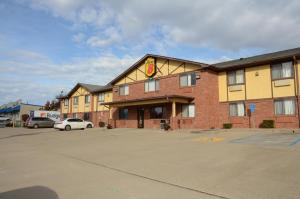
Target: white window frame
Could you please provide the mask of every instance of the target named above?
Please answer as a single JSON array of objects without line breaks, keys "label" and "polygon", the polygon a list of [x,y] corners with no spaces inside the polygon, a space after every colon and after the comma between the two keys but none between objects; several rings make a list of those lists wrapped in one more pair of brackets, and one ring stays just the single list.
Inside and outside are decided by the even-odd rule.
[{"label": "white window frame", "polygon": [[[244,69],[240,69],[240,70],[231,71],[227,73],[228,83],[229,87],[231,85],[235,85],[244,84],[245,82],[245,73]],[[242,80],[239,80],[238,77],[238,73],[242,74]],[[235,82],[230,82],[230,78],[231,78],[235,79],[233,81]]]},{"label": "white window frame", "polygon": [[[285,79],[294,78],[294,69],[293,62],[291,61],[287,62],[284,62],[270,65],[272,66],[271,67],[272,80],[276,80]],[[289,75],[287,74],[287,70],[283,69],[287,66],[291,67],[290,68]],[[279,74],[279,77],[273,77],[275,76],[275,72],[273,71],[278,70]]]},{"label": "white window frame", "polygon": [[[119,95],[124,96],[129,95],[129,88],[128,84],[123,84],[125,85],[120,85],[119,88]],[[122,89],[124,89],[124,93],[122,93]]]},{"label": "white window frame", "polygon": [[[181,74],[179,77],[180,88],[181,87],[186,87],[195,86],[196,84],[196,74],[195,72],[191,72],[189,73]],[[183,84],[183,78],[186,78],[186,83],[188,84],[184,85]],[[192,79],[193,75],[194,77],[194,82]]]},{"label": "white window frame", "polygon": [[98,98],[98,102],[104,102],[105,100],[105,93],[99,93]]},{"label": "white window frame", "polygon": [[[232,117],[242,117],[246,116],[246,111],[245,102],[232,102],[234,103],[229,103],[229,116]],[[237,110],[233,112],[232,113],[231,107],[231,106],[235,106],[233,107]],[[242,108],[243,109],[243,113],[241,113],[242,111],[238,109]]]},{"label": "white window frame", "polygon": [[[80,97],[76,96],[74,97],[73,98],[73,105],[78,105],[79,103],[79,98]],[[76,100],[75,101],[75,99],[76,99]],[[75,104],[75,102],[76,102],[76,103]]]},{"label": "white window frame", "polygon": [[[283,115],[287,116],[291,115],[295,115],[296,113],[296,103],[294,98],[288,98],[284,99],[275,99],[274,102],[274,114],[278,116]],[[288,108],[289,103],[292,104],[292,107]],[[279,112],[278,108],[282,109]]]},{"label": "white window frame", "polygon": [[[159,80],[155,79],[150,79],[146,81],[145,80],[144,87],[144,91],[147,92],[151,92],[158,91],[160,86],[159,84]],[[152,88],[155,88],[153,89],[152,90],[150,86],[155,86],[153,87]],[[155,84],[153,85],[149,85],[151,84]]]},{"label": "white window frame", "polygon": [[90,95],[85,95],[85,104],[90,104]]},{"label": "white window frame", "polygon": [[[183,104],[182,107],[182,117],[185,118],[194,118],[195,116],[196,109],[195,108],[195,104]],[[185,113],[186,111],[186,115]]]},{"label": "white window frame", "polygon": [[69,99],[64,99],[64,106],[69,106]]}]

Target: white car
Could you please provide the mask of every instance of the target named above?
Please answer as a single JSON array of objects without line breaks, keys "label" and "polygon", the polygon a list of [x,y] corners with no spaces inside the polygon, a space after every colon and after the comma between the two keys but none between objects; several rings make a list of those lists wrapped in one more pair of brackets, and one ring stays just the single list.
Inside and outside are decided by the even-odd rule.
[{"label": "white car", "polygon": [[94,127],[93,123],[89,121],[85,121],[81,119],[75,118],[68,118],[60,122],[56,122],[54,125],[54,128],[57,129],[69,131],[72,129],[79,129],[92,128]]}]

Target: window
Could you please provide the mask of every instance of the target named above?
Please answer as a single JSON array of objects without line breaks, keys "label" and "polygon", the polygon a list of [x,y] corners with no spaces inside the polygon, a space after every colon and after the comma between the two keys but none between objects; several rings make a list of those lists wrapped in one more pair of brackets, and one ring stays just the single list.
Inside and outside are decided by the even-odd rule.
[{"label": "window", "polygon": [[128,85],[122,85],[120,86],[119,87],[119,95],[128,95],[129,93],[129,89]]},{"label": "window", "polygon": [[85,104],[89,104],[90,102],[90,95],[85,95]]},{"label": "window", "polygon": [[90,113],[84,113],[84,118],[83,119],[87,121],[90,120]]},{"label": "window", "polygon": [[77,113],[73,113],[72,116],[73,118],[77,118]]},{"label": "window", "polygon": [[289,78],[293,77],[293,62],[283,62],[285,63],[281,63],[272,65],[272,80],[287,78]]},{"label": "window", "polygon": [[196,84],[196,74],[194,73],[190,73],[186,74],[180,75],[180,86],[183,87],[192,86]]},{"label": "window", "polygon": [[152,79],[152,80],[145,81],[145,92],[158,91],[159,89],[159,80]]},{"label": "window", "polygon": [[229,104],[229,108],[230,116],[245,116],[245,106],[244,102],[239,102],[235,103],[231,103]]},{"label": "window", "polygon": [[128,119],[128,109],[119,109],[119,119]]},{"label": "window", "polygon": [[158,107],[152,107],[150,110],[150,119],[159,119],[163,118],[164,114],[164,107],[160,106]]},{"label": "window", "polygon": [[75,97],[74,98],[73,105],[78,105],[78,103],[79,97],[77,96]]},{"label": "window", "polygon": [[195,117],[195,105],[193,104],[186,104],[182,105],[182,117]]},{"label": "window", "polygon": [[295,114],[295,100],[293,99],[286,99],[282,100],[275,100],[274,103],[275,115],[291,115]]},{"label": "window", "polygon": [[234,71],[228,72],[228,85],[243,84],[244,84],[244,70],[238,70]]},{"label": "window", "polygon": [[67,100],[66,98],[64,101],[64,106],[68,106],[69,102],[68,98]]},{"label": "window", "polygon": [[69,116],[67,114],[63,114],[63,119],[65,119]]},{"label": "window", "polygon": [[99,93],[98,100],[100,102],[104,102],[105,100],[105,93]]}]

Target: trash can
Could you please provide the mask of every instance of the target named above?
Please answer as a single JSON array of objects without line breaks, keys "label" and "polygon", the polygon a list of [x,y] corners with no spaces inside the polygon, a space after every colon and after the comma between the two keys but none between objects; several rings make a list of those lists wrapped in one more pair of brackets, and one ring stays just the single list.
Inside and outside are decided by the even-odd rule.
[{"label": "trash can", "polygon": [[160,129],[162,130],[166,129],[165,128],[166,121],[165,120],[161,120],[160,123]]}]

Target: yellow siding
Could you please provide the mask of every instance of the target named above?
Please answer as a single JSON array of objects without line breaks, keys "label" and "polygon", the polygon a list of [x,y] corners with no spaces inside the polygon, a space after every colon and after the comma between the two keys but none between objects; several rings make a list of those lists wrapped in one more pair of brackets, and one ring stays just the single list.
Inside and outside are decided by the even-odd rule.
[{"label": "yellow siding", "polygon": [[91,108],[90,104],[85,105],[85,95],[90,95],[90,93],[85,89],[81,87],[79,87],[73,94],[71,97],[71,98],[75,98],[73,97],[78,96],[79,98],[78,105],[75,105],[73,104],[74,100],[72,100],[72,112],[88,112],[92,109]]},{"label": "yellow siding", "polygon": [[255,99],[270,98],[272,97],[271,84],[271,73],[269,64],[264,66],[260,66],[248,68],[245,69],[246,73],[245,72],[246,85],[246,89],[247,99]]},{"label": "yellow siding", "polygon": [[[97,96],[94,97],[95,101],[94,111],[107,111],[109,110],[108,106],[101,105],[101,102],[98,102],[98,93]],[[112,91],[109,91],[105,92],[105,95],[104,102],[112,102]]]},{"label": "yellow siding", "polygon": [[295,90],[294,83],[294,79],[287,79],[286,81],[290,82],[289,83],[289,85],[283,86],[275,86],[275,81],[272,82],[273,90],[273,96],[274,98],[278,97],[282,97],[295,96]]},{"label": "yellow siding", "polygon": [[[154,78],[159,77],[167,76],[168,75],[181,73],[190,71],[194,71],[199,69],[199,66],[198,66],[191,64],[185,64],[185,66],[182,62],[176,61],[169,61],[169,65],[166,59],[158,59],[157,57],[156,61],[157,71],[155,75],[154,74]],[[140,81],[148,79],[145,74],[145,63],[143,62],[134,70],[128,74],[123,78],[116,83],[115,85],[119,85],[127,83],[131,83],[136,81]]]},{"label": "yellow siding", "polygon": [[227,83],[226,72],[222,72],[218,74],[218,78],[219,92],[219,101],[222,102],[227,101]]},{"label": "yellow siding", "polygon": [[237,91],[229,91],[230,89],[230,87],[228,87],[228,100],[231,101],[245,100],[245,86],[243,85],[239,85],[241,86],[241,90]]}]

